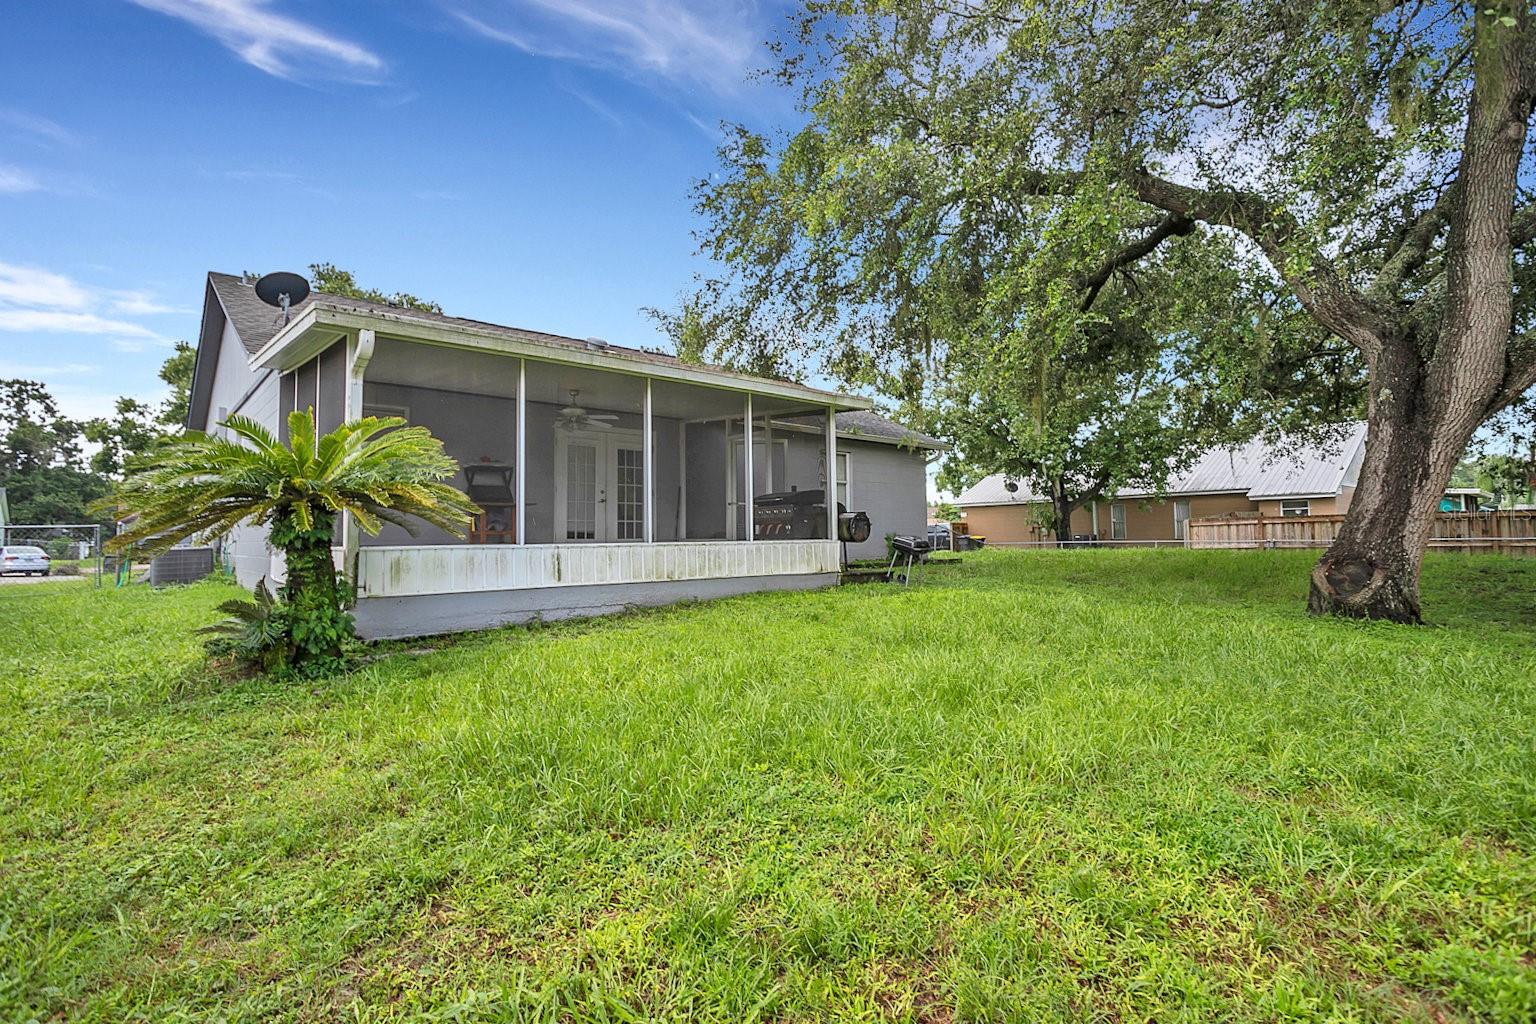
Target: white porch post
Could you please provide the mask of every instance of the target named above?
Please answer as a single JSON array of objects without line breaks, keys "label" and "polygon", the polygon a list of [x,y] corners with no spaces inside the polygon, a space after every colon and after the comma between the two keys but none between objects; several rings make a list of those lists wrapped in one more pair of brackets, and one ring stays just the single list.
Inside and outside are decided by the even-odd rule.
[{"label": "white porch post", "polygon": [[686,523],[687,507],[687,421],[679,420],[678,425],[679,444],[678,451],[678,509],[676,518],[677,528],[676,540],[681,541],[687,539],[687,527]]},{"label": "white porch post", "polygon": [[744,468],[745,512],[744,516],[745,530],[745,539],[749,541],[755,540],[755,521],[753,425],[752,396],[750,392],[745,394],[744,412]]},{"label": "white porch post", "polygon": [[766,484],[766,493],[772,494],[777,492],[779,488],[776,484],[773,467],[773,450],[774,442],[771,418],[771,413],[765,413],[764,420],[766,464],[765,468]]},{"label": "white porch post", "polygon": [[[364,400],[364,373],[375,349],[376,339],[374,331],[365,329],[346,339],[346,353],[347,375],[343,400],[343,422],[349,422],[362,416]],[[345,577],[355,585],[358,581],[359,531],[352,515],[345,512],[341,518],[343,557],[342,571]]]},{"label": "white porch post", "polygon": [[527,400],[526,391],[526,360],[519,358],[519,371],[517,383],[515,425],[516,436],[515,441],[515,518],[516,544],[526,544],[526,413]]},{"label": "white porch post", "polygon": [[826,490],[824,496],[824,501],[827,512],[827,537],[835,542],[838,538],[837,477],[835,407],[828,405],[826,413]]},{"label": "white porch post", "polygon": [[654,476],[653,412],[652,405],[652,380],[647,376],[645,383],[642,423],[643,437],[642,441],[643,485],[642,505],[643,537],[645,543],[653,543],[655,539]]}]

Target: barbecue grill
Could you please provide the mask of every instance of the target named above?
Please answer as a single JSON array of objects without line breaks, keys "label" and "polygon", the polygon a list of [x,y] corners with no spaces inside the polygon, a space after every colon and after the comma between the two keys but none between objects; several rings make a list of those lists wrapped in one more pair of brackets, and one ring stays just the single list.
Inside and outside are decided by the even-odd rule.
[{"label": "barbecue grill", "polygon": [[[779,492],[757,496],[754,501],[754,539],[827,539],[827,513],[823,489]],[[871,528],[868,513],[861,511],[848,512],[840,502],[838,506],[838,540],[856,543],[868,539]]]},{"label": "barbecue grill", "polygon": [[932,549],[932,545],[925,539],[909,535],[895,535],[890,538],[892,557],[887,570],[887,581],[894,581],[899,575],[904,586],[909,584],[912,566],[917,561],[925,558]]}]

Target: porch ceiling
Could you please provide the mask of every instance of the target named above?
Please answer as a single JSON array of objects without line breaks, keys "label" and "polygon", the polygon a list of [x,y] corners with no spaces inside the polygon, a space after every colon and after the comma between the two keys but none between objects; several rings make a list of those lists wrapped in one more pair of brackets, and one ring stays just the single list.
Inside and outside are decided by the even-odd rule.
[{"label": "porch ceiling", "polygon": [[[251,365],[286,370],[302,364],[341,336],[371,329],[381,338],[433,347],[435,358],[452,349],[504,357],[525,357],[531,361],[682,384],[776,400],[770,411],[777,414],[833,407],[841,411],[872,408],[870,399],[741,373],[722,368],[685,363],[670,355],[619,346],[595,346],[579,340],[438,315],[384,307],[321,295],[306,303],[301,313],[252,356]],[[368,377],[376,379],[371,366]]]}]

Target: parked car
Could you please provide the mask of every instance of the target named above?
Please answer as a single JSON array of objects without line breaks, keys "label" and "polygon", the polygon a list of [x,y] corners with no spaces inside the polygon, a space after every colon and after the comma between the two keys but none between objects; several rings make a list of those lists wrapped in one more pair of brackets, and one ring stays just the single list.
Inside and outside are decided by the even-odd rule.
[{"label": "parked car", "polygon": [[0,546],[0,575],[9,574],[48,576],[50,571],[50,558],[43,549],[35,546]]}]

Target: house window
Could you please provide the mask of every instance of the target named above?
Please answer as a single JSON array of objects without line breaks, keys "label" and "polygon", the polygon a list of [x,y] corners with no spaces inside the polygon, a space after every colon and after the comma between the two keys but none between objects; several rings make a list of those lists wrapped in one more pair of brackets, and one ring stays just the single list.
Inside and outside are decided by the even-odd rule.
[{"label": "house window", "polygon": [[1190,517],[1190,502],[1186,500],[1176,500],[1173,507],[1173,517],[1174,539],[1181,540],[1186,538],[1188,521]]},{"label": "house window", "polygon": [[1126,540],[1126,506],[1122,503],[1112,503],[1110,507],[1111,533],[1111,540]]},{"label": "house window", "polygon": [[364,417],[409,419],[409,409],[405,406],[365,403],[362,412]]},{"label": "house window", "polygon": [[837,452],[837,501],[846,509],[850,508],[849,499],[849,454],[845,452]]},{"label": "house window", "polygon": [[1310,501],[1306,499],[1287,499],[1280,502],[1280,510],[1283,517],[1305,516],[1310,515]]}]

